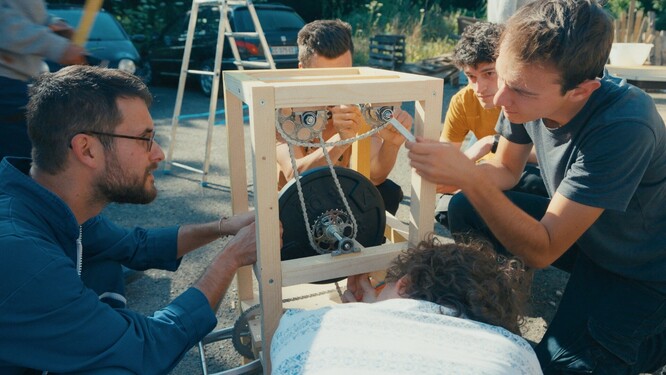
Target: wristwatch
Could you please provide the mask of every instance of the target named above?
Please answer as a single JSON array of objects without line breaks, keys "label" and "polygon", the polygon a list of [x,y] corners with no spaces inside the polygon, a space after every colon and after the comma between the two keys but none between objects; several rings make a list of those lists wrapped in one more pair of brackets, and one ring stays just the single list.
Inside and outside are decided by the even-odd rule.
[{"label": "wristwatch", "polygon": [[491,148],[491,152],[494,153],[496,153],[498,145],[499,140],[500,138],[500,134],[495,134],[493,137],[493,143]]}]

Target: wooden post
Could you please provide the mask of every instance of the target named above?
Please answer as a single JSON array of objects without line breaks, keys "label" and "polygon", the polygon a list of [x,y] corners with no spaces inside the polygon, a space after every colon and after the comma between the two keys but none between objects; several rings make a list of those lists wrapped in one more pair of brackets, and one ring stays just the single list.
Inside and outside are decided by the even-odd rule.
[{"label": "wooden post", "polygon": [[[237,97],[228,92],[224,96],[225,108],[227,139],[234,139],[237,144],[236,147],[227,146],[228,153],[230,182],[232,198],[232,211],[234,215],[248,211],[249,207],[249,203],[247,187],[244,181],[247,181],[247,177],[245,155],[244,129],[242,103]],[[236,276],[236,280],[239,298],[241,301],[253,298],[253,287],[252,268],[249,266],[239,269]],[[233,107],[235,110],[228,110]]]},{"label": "wooden post", "polygon": [[666,39],[664,36],[664,31],[662,30],[657,34],[653,40],[654,46],[654,60],[653,65],[661,66],[662,65],[666,65],[666,57],[663,55],[666,50],[665,45]]},{"label": "wooden post", "polygon": [[281,260],[280,253],[280,228],[278,216],[276,138],[275,123],[276,119],[274,93],[271,87],[256,87],[253,91],[251,100],[249,104],[252,109],[250,113],[250,128],[252,136],[252,149],[254,157],[254,197],[257,210],[257,264],[261,311],[263,364],[264,374],[271,374],[270,362],[265,359],[270,358],[270,346],[273,334],[277,328],[282,312],[282,274],[279,265]]},{"label": "wooden post", "polygon": [[103,0],[86,0],[84,7],[83,14],[75,32],[72,38],[72,42],[77,45],[82,46],[84,45],[88,38],[93,24],[97,14],[102,6]]},{"label": "wooden post", "polygon": [[624,36],[623,34],[623,42],[631,42],[631,31],[632,33],[634,27],[635,11],[635,0],[631,0],[630,2],[629,9],[627,17],[626,32]]}]

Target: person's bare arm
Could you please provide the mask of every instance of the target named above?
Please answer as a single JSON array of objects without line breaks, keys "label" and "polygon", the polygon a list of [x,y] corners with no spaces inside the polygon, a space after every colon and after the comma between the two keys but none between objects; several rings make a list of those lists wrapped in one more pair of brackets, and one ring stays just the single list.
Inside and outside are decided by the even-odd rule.
[{"label": "person's bare arm", "polygon": [[85,52],[86,52],[84,48],[75,44],[70,43],[67,47],[63,54],[60,58],[58,62],[63,65],[77,65],[86,64],[87,60],[85,56]]},{"label": "person's bare arm", "polygon": [[513,188],[518,182],[524,169],[530,153],[533,149],[533,144],[519,144],[508,141],[506,138],[500,136],[497,149],[494,157],[477,166],[486,174],[487,183],[491,183],[501,190],[507,190]]},{"label": "person's bare arm", "polygon": [[455,142],[449,141],[444,138],[440,138],[440,142],[445,142],[450,144],[459,149],[461,149],[462,145],[462,142]]},{"label": "person's bare arm", "polygon": [[475,142],[469,147],[464,151],[465,155],[471,160],[476,162],[491,152],[494,141],[494,135],[490,135],[480,139]]},{"label": "person's bare arm", "polygon": [[528,158],[528,162],[534,164],[538,164],[538,162],[535,148],[533,147]]},{"label": "person's bare arm", "polygon": [[372,303],[377,301],[377,289],[371,285],[369,278],[370,276],[367,272],[362,274],[352,275],[347,278],[347,287],[341,299],[343,303],[359,302]]},{"label": "person's bare arm", "polygon": [[190,252],[222,237],[228,235],[234,235],[242,228],[255,221],[255,211],[250,211],[245,213],[240,214],[227,218],[221,218],[220,220],[199,224],[190,224],[181,226],[178,231],[177,253],[179,258]]},{"label": "person's bare arm", "polygon": [[463,190],[466,196],[484,220],[498,240],[513,254],[522,258],[528,266],[539,268],[547,267],[560,257],[599,217],[604,212],[602,208],[586,206],[570,200],[557,193],[553,197],[543,218],[539,221],[533,218],[512,203],[499,189],[478,186],[474,186],[474,181],[478,181],[478,177],[468,180],[464,185]]},{"label": "person's bare arm", "polygon": [[[410,164],[426,179],[439,185],[458,188],[459,176],[467,174],[476,169],[482,169],[484,174],[483,185],[493,185],[502,190],[507,190],[514,186],[520,177],[531,145],[521,145],[510,143],[504,139],[500,139],[500,146],[504,140],[509,147],[504,152],[512,157],[503,162],[493,159],[487,163],[477,164],[471,160],[453,144],[436,142],[417,137],[417,142],[407,142],[406,146],[409,151]],[[498,155],[502,150],[498,146]]]},{"label": "person's bare arm", "polygon": [[[327,129],[334,128],[336,133],[325,140],[327,144],[355,137],[363,120],[361,113],[357,106],[352,106],[340,105],[342,106],[330,107],[331,118],[326,125]],[[296,160],[296,167],[299,173],[309,170],[316,167],[328,165],[323,149],[319,148],[308,154],[307,155],[303,147],[298,146],[294,146],[294,156]],[[278,136],[276,147],[277,160],[280,170],[287,180],[289,180],[294,177],[294,173],[289,150],[289,145],[285,140]],[[340,158],[351,145],[351,143],[334,146],[327,146],[326,149],[333,163],[337,165]]]},{"label": "person's bare arm", "polygon": [[[328,165],[323,150],[318,148],[310,154],[306,154],[304,148],[299,146],[294,146],[294,156],[296,160],[296,167],[299,173],[316,167]],[[294,172],[289,151],[289,144],[282,140],[278,140],[276,147],[276,155],[279,168],[287,180],[294,178]],[[346,144],[347,145],[332,146],[326,147],[332,161],[337,164],[338,161],[343,154],[352,145]],[[336,134],[328,140],[328,142],[340,141],[339,135]]]},{"label": "person's bare arm", "polygon": [[216,309],[226,292],[234,277],[237,270],[241,267],[246,265],[250,265],[256,262],[257,255],[256,246],[256,231],[254,222],[242,228],[227,244],[223,250],[216,256],[201,278],[193,286],[200,290],[207,298],[212,309]]},{"label": "person's bare arm", "polygon": [[[490,152],[491,152],[492,146],[494,142],[494,135],[482,137],[464,151],[464,154],[472,161],[476,162],[482,158]],[[444,194],[452,194],[458,192],[460,187],[452,185],[438,184],[437,189],[437,193]],[[462,142],[449,142],[444,135],[440,137],[440,142],[447,142],[453,146],[460,149],[462,148]]]},{"label": "person's bare arm", "polygon": [[[506,184],[514,184],[523,169],[532,145],[518,145],[501,138],[498,146],[497,157],[488,163],[476,165],[470,160],[453,152],[453,148],[440,147],[419,139],[420,143],[407,143],[411,164],[422,177],[433,182],[447,181],[460,187],[475,208],[501,243],[513,254],[520,257],[531,267],[542,268],[548,266],[566,251],[597,219],[604,209],[586,206],[572,201],[558,194],[553,197],[545,215],[541,221],[537,221],[512,203],[502,191]],[[441,159],[448,161],[439,166],[430,159]]]}]

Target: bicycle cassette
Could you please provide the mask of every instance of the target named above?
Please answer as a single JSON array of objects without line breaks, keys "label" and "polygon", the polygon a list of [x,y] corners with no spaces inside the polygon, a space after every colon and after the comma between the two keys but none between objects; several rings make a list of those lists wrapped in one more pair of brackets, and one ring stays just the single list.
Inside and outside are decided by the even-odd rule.
[{"label": "bicycle cassette", "polygon": [[362,114],[367,124],[372,127],[378,127],[386,123],[392,118],[394,110],[394,106],[382,105],[384,106],[374,106],[371,104],[360,104],[359,106]]},{"label": "bicycle cassette", "polygon": [[258,319],[261,315],[260,305],[254,305],[240,314],[240,315],[234,324],[231,337],[233,345],[237,352],[243,356],[250,359],[255,359],[255,354],[252,346],[251,333],[249,325],[251,320]]},{"label": "bicycle cassette", "polygon": [[313,237],[319,253],[330,253],[334,255],[346,254],[359,251],[354,244],[353,238],[355,231],[355,226],[350,216],[345,212],[339,209],[332,209],[324,212],[316,219],[312,227]]},{"label": "bicycle cassette", "polygon": [[282,135],[294,141],[307,142],[320,137],[326,125],[329,113],[326,109],[318,110],[314,109],[297,111],[292,108],[281,108],[276,110],[277,125],[282,131]]}]

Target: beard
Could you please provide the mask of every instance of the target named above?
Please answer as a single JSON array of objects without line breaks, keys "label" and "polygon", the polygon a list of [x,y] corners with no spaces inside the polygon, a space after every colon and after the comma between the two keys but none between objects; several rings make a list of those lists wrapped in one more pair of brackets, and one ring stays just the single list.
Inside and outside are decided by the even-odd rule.
[{"label": "beard", "polygon": [[97,181],[96,186],[99,197],[107,202],[120,203],[147,204],[153,201],[157,195],[157,190],[154,185],[146,186],[148,178],[153,170],[157,169],[157,164],[154,163],[146,169],[144,176],[130,176],[126,173],[124,173],[115,155],[111,155],[106,162],[106,172],[104,176]]}]

